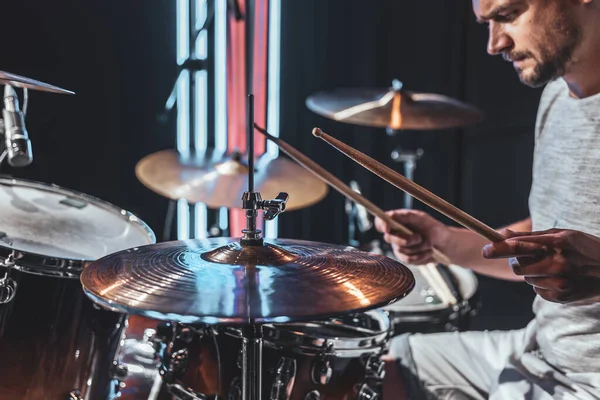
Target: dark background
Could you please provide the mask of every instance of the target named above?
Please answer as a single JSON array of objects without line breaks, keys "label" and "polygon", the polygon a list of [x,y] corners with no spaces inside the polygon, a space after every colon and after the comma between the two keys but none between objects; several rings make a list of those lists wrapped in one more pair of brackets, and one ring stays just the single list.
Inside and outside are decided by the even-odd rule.
[{"label": "dark background", "polygon": [[[403,194],[312,137],[311,130],[315,125],[399,171],[402,165],[391,162],[390,151],[398,145],[406,149],[422,148],[426,152],[418,164],[415,181],[490,225],[501,226],[528,216],[527,200],[530,184],[535,115],[540,92],[521,85],[510,65],[486,53],[487,28],[475,24],[469,2],[373,0],[282,0],[281,136],[344,181],[357,180],[366,196],[384,209],[397,208],[403,204]],[[175,133],[171,124],[158,121],[178,72],[175,60],[175,1],[116,0],[101,2],[23,0],[3,4],[1,69],[74,90],[76,97],[31,91],[27,125],[34,151],[34,163],[25,169],[2,168],[4,173],[49,183],[53,183],[101,198],[137,214],[161,237],[168,201],[145,188],[136,179],[134,169],[138,160],[147,154],[175,146]],[[463,129],[420,132],[402,132],[390,137],[384,130],[335,123],[310,112],[303,102],[313,92],[341,87],[371,86],[387,88],[393,79],[400,79],[408,90],[445,94],[476,105],[487,115],[483,123]],[[531,317],[532,290],[526,284],[502,282],[479,276],[479,290],[484,306],[472,325],[476,330],[523,327]],[[347,243],[347,220],[342,196],[333,190],[324,201],[310,208],[281,215],[279,236],[332,243]],[[415,208],[431,211],[417,201]]]}]

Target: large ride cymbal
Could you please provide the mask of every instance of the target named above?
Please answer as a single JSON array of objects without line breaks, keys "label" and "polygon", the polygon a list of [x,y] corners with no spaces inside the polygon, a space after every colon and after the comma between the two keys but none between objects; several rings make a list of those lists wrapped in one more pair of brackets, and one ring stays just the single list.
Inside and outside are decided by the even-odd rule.
[{"label": "large ride cymbal", "polygon": [[74,92],[52,85],[42,82],[21,76],[4,71],[0,71],[0,84],[7,84],[14,87],[25,88],[33,90],[43,91],[56,93],[63,94],[75,94]]},{"label": "large ride cymbal", "polygon": [[407,295],[414,288],[414,277],[407,267],[387,257],[346,247],[299,240],[274,239],[266,241],[263,246],[242,246],[233,238],[212,238],[158,243],[111,254],[92,263],[83,270],[81,281],[85,292],[96,303],[116,311],[158,319],[190,323],[228,324],[277,323],[325,318],[346,313],[364,311],[386,305]]},{"label": "large ride cymbal", "polygon": [[[231,208],[242,208],[242,194],[247,191],[248,179],[248,166],[235,156],[227,158],[213,157],[209,154],[182,156],[173,150],[164,150],[147,156],[139,161],[136,167],[136,175],[145,186],[163,196],[175,200],[184,199],[191,203],[203,203],[212,208],[226,207]],[[318,178],[297,164],[284,158],[274,158],[264,156],[255,161],[255,191],[260,192],[263,199],[274,199],[281,191],[290,195],[286,205],[286,210],[293,210],[309,206],[323,199],[328,192],[328,187]]]},{"label": "large ride cymbal", "polygon": [[320,92],[308,97],[306,104],[308,108],[318,114],[337,121],[366,126],[391,128],[395,130],[421,130],[451,128],[477,123],[483,119],[483,115],[477,108],[448,97],[437,94],[411,92],[400,88],[402,84],[395,84],[396,88],[391,89],[357,88],[343,88],[328,92]]}]

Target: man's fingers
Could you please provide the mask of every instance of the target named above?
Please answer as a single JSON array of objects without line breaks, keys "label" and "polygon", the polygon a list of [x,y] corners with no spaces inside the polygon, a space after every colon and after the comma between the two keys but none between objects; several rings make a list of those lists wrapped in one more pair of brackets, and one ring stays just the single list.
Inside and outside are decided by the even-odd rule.
[{"label": "man's fingers", "polygon": [[390,228],[389,224],[380,218],[378,217],[376,217],[374,221],[375,226],[376,230],[382,233],[388,233],[390,232]]},{"label": "man's fingers", "polygon": [[387,232],[384,236],[384,241],[385,241],[393,246],[403,247],[414,246],[418,245],[422,243],[422,237],[419,235],[412,235],[406,238],[395,235]]},{"label": "man's fingers", "polygon": [[519,239],[505,239],[507,240],[486,245],[482,250],[482,257],[489,259],[508,258],[522,256],[531,256],[533,257],[548,254],[548,249],[545,245],[533,242],[526,241]]},{"label": "man's fingers", "polygon": [[537,256],[525,256],[513,257],[509,259],[509,264],[514,268],[521,268],[528,267],[534,264],[540,263],[549,256],[545,254]]},{"label": "man's fingers", "polygon": [[422,211],[407,209],[400,209],[396,210],[387,211],[386,214],[396,221],[408,228],[408,229],[417,231],[421,231],[424,229],[428,229],[432,223],[436,223],[436,221],[429,215]]},{"label": "man's fingers", "polygon": [[402,262],[406,264],[419,265],[423,265],[433,261],[433,253],[430,249],[420,253],[409,255],[404,254],[400,253],[395,253],[396,257]]},{"label": "man's fingers", "polygon": [[507,237],[506,241],[516,241],[539,244],[540,245],[545,246],[549,249],[553,249],[568,250],[572,248],[571,242],[573,235],[573,231],[565,230],[550,229],[546,231],[532,232],[514,232],[514,236]]},{"label": "man's fingers", "polygon": [[541,236],[554,234],[560,232],[560,230],[554,228],[546,230],[540,231],[514,231],[509,228],[504,228],[500,230],[501,234],[507,238],[521,237],[536,236]]},{"label": "man's fingers", "polygon": [[567,261],[564,254],[553,253],[546,256],[541,256],[536,258],[532,257],[518,257],[509,259],[509,264],[516,275],[536,277],[541,276],[575,276],[580,275],[579,267]]},{"label": "man's fingers", "polygon": [[526,235],[528,232],[521,232],[513,231],[507,228],[505,228],[500,231],[501,235],[508,239],[509,238],[515,237],[522,236]]},{"label": "man's fingers", "polygon": [[431,250],[431,245],[426,242],[422,242],[417,245],[411,246],[410,245],[402,246],[394,244],[392,247],[395,252],[407,255],[415,255],[421,253],[425,251]]},{"label": "man's fingers", "polygon": [[571,271],[565,261],[561,256],[553,255],[541,258],[525,257],[518,257],[509,259],[509,264],[516,275],[533,277],[552,276],[560,276],[569,275]]}]

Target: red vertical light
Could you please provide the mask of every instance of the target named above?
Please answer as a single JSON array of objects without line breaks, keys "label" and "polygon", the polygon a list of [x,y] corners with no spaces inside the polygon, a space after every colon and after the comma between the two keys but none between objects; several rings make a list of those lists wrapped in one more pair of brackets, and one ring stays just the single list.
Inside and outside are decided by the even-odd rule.
[{"label": "red vertical light", "polygon": [[[243,153],[247,151],[247,92],[246,77],[247,71],[246,64],[246,24],[245,20],[237,21],[233,15],[228,14],[227,67],[228,136],[228,149],[229,153],[237,150]],[[266,126],[267,92],[268,17],[268,0],[255,0],[254,23],[253,82],[255,121],[259,126]],[[236,237],[241,235],[241,230],[246,227],[246,221],[244,209],[231,209],[229,223],[231,236]],[[262,135],[255,135],[255,155],[256,159],[266,152],[266,141]],[[239,0],[241,14],[245,15],[246,5],[246,0]],[[261,212],[256,224],[261,230],[264,225]]]}]

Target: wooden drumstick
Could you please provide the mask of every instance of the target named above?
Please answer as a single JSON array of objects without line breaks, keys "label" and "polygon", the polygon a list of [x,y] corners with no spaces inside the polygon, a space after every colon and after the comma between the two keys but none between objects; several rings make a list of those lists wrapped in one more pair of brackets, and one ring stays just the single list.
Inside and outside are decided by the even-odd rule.
[{"label": "wooden drumstick", "polygon": [[503,241],[505,238],[498,232],[487,225],[442,199],[388,167],[375,160],[350,146],[328,135],[318,128],[315,128],[312,132],[314,136],[320,138],[356,162],[393,185],[440,212],[466,228],[493,242]]},{"label": "wooden drumstick", "polygon": [[[351,200],[361,205],[372,215],[381,219],[387,223],[393,232],[405,237],[413,235],[413,232],[408,228],[392,218],[384,211],[355,191],[339,179],[296,149],[281,139],[271,135],[264,129],[255,124],[255,128],[269,139],[275,143],[288,155],[327,184]],[[439,250],[434,248],[433,251],[433,256],[436,261],[442,264],[449,265],[450,261],[448,257]]]}]

